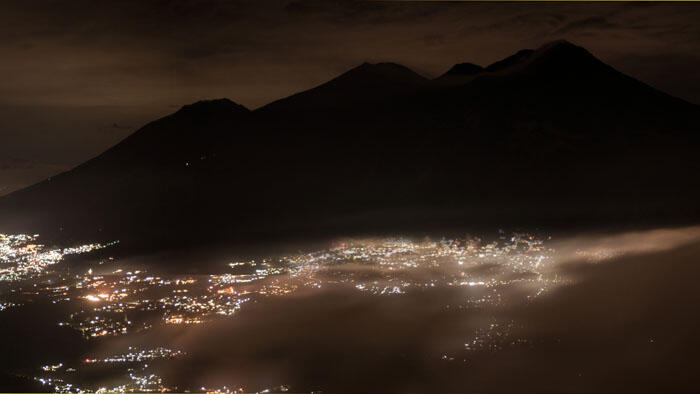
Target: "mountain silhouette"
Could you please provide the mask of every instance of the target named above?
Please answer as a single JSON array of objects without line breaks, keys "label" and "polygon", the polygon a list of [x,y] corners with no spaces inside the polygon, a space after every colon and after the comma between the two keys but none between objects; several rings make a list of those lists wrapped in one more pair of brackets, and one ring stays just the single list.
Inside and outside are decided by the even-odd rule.
[{"label": "mountain silhouette", "polygon": [[443,75],[445,76],[468,76],[475,75],[483,71],[483,67],[470,63],[460,63],[455,65]]},{"label": "mountain silhouette", "polygon": [[563,40],[532,50],[524,50],[486,67],[460,63],[432,81],[396,63],[362,64],[324,84],[251,111],[227,99],[198,102],[148,124],[97,157],[65,173],[0,198],[0,230],[29,231],[56,237],[120,239],[142,247],[207,242],[242,242],[271,239],[509,225],[542,227],[666,223],[699,219],[700,180],[694,175],[698,169],[700,107],[659,91],[608,66],[586,50]]},{"label": "mountain silhouette", "polygon": [[374,114],[390,106],[397,97],[415,92],[428,85],[430,81],[404,66],[392,63],[380,63],[374,64],[364,63],[323,84],[269,104],[255,111],[260,117],[276,118],[280,117],[293,118],[304,123],[310,116],[315,121],[321,117],[326,118],[330,121],[337,120],[332,118],[342,113],[353,113],[353,117],[368,110]]}]

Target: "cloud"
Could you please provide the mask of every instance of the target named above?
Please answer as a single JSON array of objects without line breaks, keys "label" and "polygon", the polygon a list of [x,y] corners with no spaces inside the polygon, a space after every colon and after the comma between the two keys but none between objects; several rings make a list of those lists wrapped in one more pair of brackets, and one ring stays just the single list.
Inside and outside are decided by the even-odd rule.
[{"label": "cloud", "polygon": [[[187,351],[189,356],[160,367],[158,372],[169,382],[197,381],[209,387],[237,384],[251,391],[286,384],[295,391],[306,392],[313,390],[342,393],[377,393],[464,392],[465,385],[473,392],[510,393],[520,390],[530,392],[658,392],[670,387],[675,392],[693,392],[696,382],[693,356],[700,347],[696,334],[700,321],[696,306],[700,299],[700,289],[695,284],[700,271],[696,258],[700,253],[700,228],[693,227],[609,234],[581,235],[553,241],[558,261],[553,270],[571,281],[534,299],[524,299],[517,286],[501,288],[510,302],[469,308],[457,308],[470,296],[486,294],[492,289],[440,286],[395,296],[368,295],[340,285],[302,291],[291,296],[271,297],[245,307],[232,318],[184,330],[156,328],[135,339],[145,345],[160,345]],[[135,343],[119,339],[103,343],[105,354],[117,352]],[[364,276],[369,268],[350,263],[342,269]],[[409,269],[404,274],[423,280],[431,271]],[[466,350],[465,345],[481,335],[487,345]],[[480,274],[498,273],[497,264],[478,268]],[[602,250],[617,252],[591,261]]]},{"label": "cloud", "polygon": [[620,26],[610,22],[606,18],[599,16],[594,16],[582,19],[581,19],[568,23],[562,27],[557,30],[554,34],[563,34],[576,31],[576,32],[585,30],[589,30],[593,29],[598,30],[606,30],[615,28]]}]

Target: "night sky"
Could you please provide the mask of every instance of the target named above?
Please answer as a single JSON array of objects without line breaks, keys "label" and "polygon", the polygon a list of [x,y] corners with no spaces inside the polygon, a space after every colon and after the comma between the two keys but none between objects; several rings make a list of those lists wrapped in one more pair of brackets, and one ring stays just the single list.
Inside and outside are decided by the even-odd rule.
[{"label": "night sky", "polygon": [[484,66],[524,48],[535,48],[554,39],[566,39],[582,46],[607,63],[666,92],[700,104],[700,7],[693,4],[612,4],[420,2],[300,1],[74,1],[8,1],[0,3],[0,76],[0,195],[72,167],[103,151],[145,123],[172,112],[183,105],[206,98],[227,97],[252,109],[323,82],[363,62],[397,61],[428,77],[438,76],[456,63],[469,61]]}]

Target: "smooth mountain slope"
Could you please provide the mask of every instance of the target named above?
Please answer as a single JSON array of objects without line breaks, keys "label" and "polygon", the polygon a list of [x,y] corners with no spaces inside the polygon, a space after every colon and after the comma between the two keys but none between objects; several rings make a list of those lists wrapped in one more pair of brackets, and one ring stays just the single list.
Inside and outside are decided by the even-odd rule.
[{"label": "smooth mountain slope", "polygon": [[537,226],[611,225],[699,219],[700,180],[690,175],[700,169],[696,156],[699,152],[700,109],[693,104],[671,97],[604,64],[586,50],[567,42],[554,42],[535,50],[525,50],[484,68],[459,65],[437,80],[428,80],[402,66],[390,63],[363,64],[320,86],[250,111],[226,99],[200,102],[147,125],[105,153],[68,172],[0,199],[0,228],[86,238],[116,238],[149,246],[225,241],[229,242],[386,231],[410,232],[420,230],[508,225]]}]

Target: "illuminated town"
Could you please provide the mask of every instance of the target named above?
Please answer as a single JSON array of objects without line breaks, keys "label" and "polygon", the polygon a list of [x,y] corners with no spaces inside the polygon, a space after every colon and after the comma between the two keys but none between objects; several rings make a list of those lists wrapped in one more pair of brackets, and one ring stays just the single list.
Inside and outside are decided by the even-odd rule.
[{"label": "illuminated town", "polygon": [[[52,387],[58,392],[96,392],[100,393],[109,392],[140,392],[163,391],[162,379],[154,374],[147,374],[148,363],[154,360],[181,357],[185,353],[160,347],[153,349],[140,349],[129,347],[126,353],[108,356],[104,358],[85,359],[80,367],[65,367],[63,363],[42,366],[41,369],[46,372],[51,372],[47,376],[34,378],[43,385],[48,385]],[[102,387],[84,390],[73,384],[64,382],[66,377],[78,373],[79,369],[100,364],[128,364],[127,374],[128,378],[126,383],[115,387]]]},{"label": "illuminated town", "polygon": [[[526,302],[565,282],[551,269],[556,259],[556,251],[549,246],[547,238],[524,233],[501,234],[487,243],[475,237],[436,240],[384,239],[362,239],[339,241],[326,249],[243,261],[220,262],[224,273],[208,275],[168,275],[143,269],[123,269],[117,260],[109,258],[78,271],[60,263],[70,254],[85,254],[117,244],[94,244],[65,249],[49,248],[38,243],[38,235],[0,235],[2,279],[7,285],[0,296],[0,311],[40,300],[65,306],[70,312],[53,324],[78,331],[86,341],[137,335],[159,327],[178,326],[183,328],[201,326],[219,319],[231,319],[248,304],[262,302],[267,298],[290,296],[300,292],[312,292],[330,288],[344,289],[371,297],[399,297],[440,288],[466,289],[462,302],[444,307],[462,309],[504,306],[509,302]],[[54,360],[37,368],[33,379],[57,392],[140,392],[177,390],[153,369],[152,362],[187,358],[187,352],[163,346],[148,348],[130,346],[121,353],[88,356],[74,366],[67,360]],[[507,346],[532,346],[528,338],[517,338],[510,330],[518,323],[493,321],[465,336],[464,351],[497,351]],[[129,366],[117,379],[119,384],[86,386],[76,379],[83,371],[116,364]],[[233,383],[223,388],[211,388],[197,384],[202,391],[229,392],[244,390]],[[441,359],[453,361],[460,350],[456,348],[454,354],[444,354]],[[290,389],[282,381],[275,391]],[[509,295],[514,288],[518,289],[516,299]]]}]

